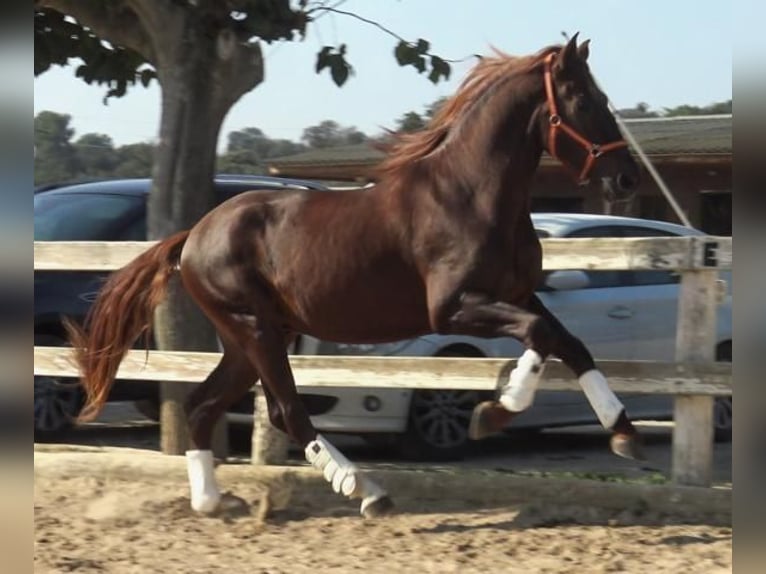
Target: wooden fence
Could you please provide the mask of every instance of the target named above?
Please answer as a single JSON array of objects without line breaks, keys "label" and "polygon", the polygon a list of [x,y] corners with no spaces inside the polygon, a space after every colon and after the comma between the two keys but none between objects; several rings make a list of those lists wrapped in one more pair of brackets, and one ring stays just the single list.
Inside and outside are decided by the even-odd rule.
[{"label": "wooden fence", "polygon": [[[674,395],[675,399],[673,446],[673,480],[680,484],[706,486],[711,483],[713,440],[713,396],[732,395],[731,365],[715,363],[716,308],[719,297],[718,271],[732,267],[732,238],[708,237],[674,237],[670,238],[588,239],[543,239],[545,270],[580,269],[617,270],[674,270],[681,273],[676,344],[676,362],[598,361],[614,390],[620,392]],[[292,356],[291,361],[298,386],[359,386],[384,388],[492,390],[496,387],[499,374],[509,362],[501,359]],[[104,271],[118,269],[148,247],[152,243],[35,242],[35,270]],[[220,355],[215,353],[150,352],[148,362],[144,351],[131,351],[123,363],[118,376],[123,379],[199,382],[215,367]],[[35,347],[35,375],[76,376],[76,371],[69,359],[69,349]],[[573,375],[560,364],[554,362],[546,371],[541,388],[547,390],[579,390]]]}]

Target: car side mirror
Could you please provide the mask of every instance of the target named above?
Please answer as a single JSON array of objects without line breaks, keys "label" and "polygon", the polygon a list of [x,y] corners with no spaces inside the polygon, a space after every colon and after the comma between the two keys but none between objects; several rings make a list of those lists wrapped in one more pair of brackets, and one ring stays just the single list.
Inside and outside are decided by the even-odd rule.
[{"label": "car side mirror", "polygon": [[590,282],[586,273],[579,270],[561,270],[551,272],[545,280],[545,285],[552,290],[560,291],[580,289],[587,287]]}]

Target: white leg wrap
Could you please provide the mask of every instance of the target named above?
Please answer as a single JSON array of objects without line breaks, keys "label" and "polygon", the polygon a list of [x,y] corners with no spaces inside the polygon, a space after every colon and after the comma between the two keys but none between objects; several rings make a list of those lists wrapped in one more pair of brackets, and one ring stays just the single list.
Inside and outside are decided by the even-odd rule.
[{"label": "white leg wrap", "polygon": [[609,387],[605,378],[599,370],[593,369],[581,375],[578,381],[601,423],[604,428],[611,429],[616,422],[624,406]]},{"label": "white leg wrap", "polygon": [[543,372],[544,364],[541,356],[533,350],[527,349],[518,360],[516,366],[512,371],[507,385],[502,390],[499,401],[506,409],[515,412],[525,411],[532,404],[536,390]]},{"label": "white leg wrap", "polygon": [[306,460],[316,468],[321,471],[336,493],[342,494],[350,498],[362,498],[361,513],[370,504],[386,495],[385,491],[373,481],[362,474],[356,466],[352,463],[325,438],[318,433],[316,439],[308,444],[305,449]]},{"label": "white leg wrap", "polygon": [[217,508],[221,498],[221,494],[216,483],[214,470],[213,455],[211,450],[186,450],[187,470],[190,487],[191,506],[193,510],[203,513],[211,513]]}]

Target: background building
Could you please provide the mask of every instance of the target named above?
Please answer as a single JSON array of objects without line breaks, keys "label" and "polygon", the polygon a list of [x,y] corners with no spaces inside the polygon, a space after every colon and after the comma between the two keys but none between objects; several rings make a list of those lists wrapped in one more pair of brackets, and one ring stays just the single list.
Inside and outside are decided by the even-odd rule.
[{"label": "background building", "polygon": [[[624,120],[626,125],[656,168],[693,225],[711,234],[731,236],[732,152],[732,115],[712,115]],[[580,213],[608,213],[679,222],[672,208],[645,168],[642,181],[634,200],[630,204],[610,205],[603,200],[599,186],[594,184],[586,188],[577,187],[568,173],[564,171],[558,162],[544,155],[532,189],[533,211],[556,211]],[[364,184],[373,181],[373,169],[383,157],[383,153],[368,144],[320,149],[269,161],[269,171],[272,175]]]}]

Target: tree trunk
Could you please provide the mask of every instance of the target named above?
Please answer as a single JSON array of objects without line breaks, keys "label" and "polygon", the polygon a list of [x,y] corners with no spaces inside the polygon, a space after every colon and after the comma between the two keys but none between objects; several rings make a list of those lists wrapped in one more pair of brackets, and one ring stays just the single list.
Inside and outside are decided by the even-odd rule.
[{"label": "tree trunk", "polygon": [[[184,25],[171,27],[169,33],[178,31],[171,50],[166,49],[158,64],[157,71],[162,90],[162,104],[160,136],[153,174],[153,185],[148,204],[148,230],[151,239],[160,239],[178,231],[189,229],[216,204],[213,183],[218,135],[225,115],[236,100],[262,80],[262,63],[259,50],[237,48],[230,45],[233,40],[223,32],[218,36],[207,28],[208,24],[191,10],[184,14]],[[215,330],[176,280],[171,282],[166,300],[158,309],[155,316],[155,336],[160,349],[191,351],[216,351],[218,347]],[[188,433],[182,404],[190,389],[187,383],[161,383],[161,449],[165,454],[182,454],[188,447]],[[217,430],[217,456],[225,456],[225,425]],[[234,67],[238,73],[244,68],[248,75],[232,73]]]}]

